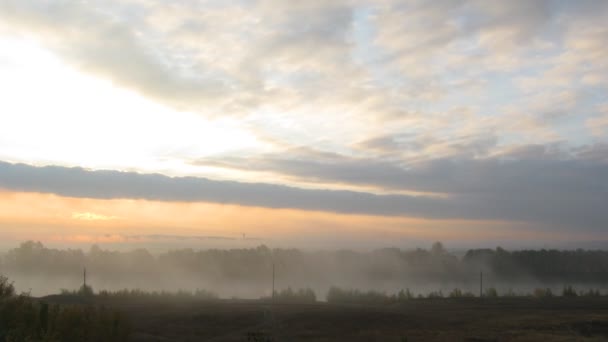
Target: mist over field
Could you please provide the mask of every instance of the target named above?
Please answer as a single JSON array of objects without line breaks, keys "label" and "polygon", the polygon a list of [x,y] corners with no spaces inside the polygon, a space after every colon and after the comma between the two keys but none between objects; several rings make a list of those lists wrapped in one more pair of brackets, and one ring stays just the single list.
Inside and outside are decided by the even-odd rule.
[{"label": "mist over field", "polygon": [[586,251],[530,250],[508,251],[499,247],[495,249],[472,249],[459,256],[447,251],[441,243],[435,243],[427,249],[411,249],[385,248],[367,252],[346,250],[305,251],[296,249],[271,249],[263,245],[247,249],[179,249],[154,254],[143,248],[120,252],[103,249],[95,245],[88,250],[72,249],[50,249],[39,243],[29,241],[1,256],[0,272],[12,279],[18,291],[31,292],[35,297],[58,293],[62,290],[76,290],[82,285],[84,267],[87,271],[87,282],[95,291],[133,289],[170,292],[204,290],[210,291],[222,298],[258,298],[271,295],[273,263],[275,270],[275,290],[309,288],[315,291],[318,299],[323,300],[331,287],[366,291],[370,290],[392,294],[405,289],[424,296],[437,291],[447,294],[455,288],[478,295],[480,284],[480,272],[483,272],[483,289],[495,288],[499,294],[529,294],[537,288],[549,288],[557,293],[567,285],[583,290],[591,289],[608,290],[608,251]]},{"label": "mist over field", "polygon": [[80,342],[215,341],[230,342],[385,341],[608,341],[608,7],[608,0],[230,0],[165,1],[161,0],[0,0],[0,342]]}]

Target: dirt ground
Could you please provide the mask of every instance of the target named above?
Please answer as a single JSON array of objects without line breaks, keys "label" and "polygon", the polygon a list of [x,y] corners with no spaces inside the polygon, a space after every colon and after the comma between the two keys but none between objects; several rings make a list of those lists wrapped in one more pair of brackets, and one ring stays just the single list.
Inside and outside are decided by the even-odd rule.
[{"label": "dirt ground", "polygon": [[[311,304],[272,304],[256,301],[234,301],[176,303],[129,300],[96,303],[120,310],[129,316],[133,325],[133,341],[140,341],[376,341],[578,341],[608,341],[608,298],[580,298],[529,298],[471,299],[416,299],[405,303],[385,305],[340,305],[323,303]],[[56,298],[49,301],[60,301]]]}]

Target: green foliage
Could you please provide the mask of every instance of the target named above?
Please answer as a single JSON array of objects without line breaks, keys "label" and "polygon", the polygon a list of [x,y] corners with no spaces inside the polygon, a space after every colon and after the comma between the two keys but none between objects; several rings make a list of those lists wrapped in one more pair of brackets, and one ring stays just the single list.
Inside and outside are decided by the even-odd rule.
[{"label": "green foliage", "polygon": [[0,276],[0,290],[3,294],[0,298],[0,342],[32,342],[36,341],[45,342],[94,342],[115,341],[119,342],[128,340],[130,332],[129,324],[123,316],[116,312],[91,306],[60,306],[56,305],[50,306],[46,303],[33,299],[26,295],[15,295],[11,285],[6,278]]}]

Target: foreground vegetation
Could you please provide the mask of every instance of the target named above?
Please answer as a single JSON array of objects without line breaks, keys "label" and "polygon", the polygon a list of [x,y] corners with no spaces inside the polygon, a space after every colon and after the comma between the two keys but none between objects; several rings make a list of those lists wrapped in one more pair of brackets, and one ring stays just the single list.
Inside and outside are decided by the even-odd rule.
[{"label": "foreground vegetation", "polygon": [[[140,290],[102,291],[96,293],[88,284],[75,291],[64,290],[62,294],[36,299],[24,294],[18,296],[8,278],[0,277],[0,342],[35,341],[100,341],[148,341],[152,340],[193,341],[212,339],[220,341],[306,341],[310,340],[341,341],[472,340],[485,341],[501,339],[529,341],[545,339],[595,341],[608,337],[608,297],[597,290],[577,291],[571,286],[565,286],[560,293],[554,293],[549,289],[537,289],[528,294],[500,293],[495,288],[486,288],[483,301],[471,293],[455,289],[446,293],[434,291],[424,296],[405,289],[393,294],[333,287],[328,291],[325,304],[318,302],[314,290],[288,288],[276,291],[273,297],[261,298],[257,301],[221,300],[213,293],[206,291],[148,292]],[[523,311],[527,319],[520,318]],[[551,309],[552,315],[545,315]]]},{"label": "foreground vegetation", "polygon": [[43,342],[80,342],[129,341],[130,326],[125,317],[116,311],[98,307],[83,305],[50,305],[44,302],[32,298],[25,294],[17,295],[13,286],[6,277],[0,275],[0,342],[19,342],[24,341],[33,342],[38,341]]},{"label": "foreground vegetation", "polygon": [[[424,299],[470,299],[479,298],[479,294],[455,288],[445,293],[440,290],[430,292],[426,294],[416,294],[408,288],[392,294],[373,290],[364,291],[357,289],[348,289],[332,286],[325,297],[326,302],[333,303],[371,304],[375,305],[396,303]],[[182,290],[176,292],[162,291],[146,291],[138,289],[111,291],[103,290],[96,294],[90,286],[83,286],[77,291],[62,290],[61,295],[81,298],[94,297],[103,300],[118,300],[171,301],[175,302],[188,301],[219,301],[220,299],[218,295],[210,291],[200,289],[193,292]],[[539,299],[559,297],[565,298],[586,297],[608,297],[608,292],[603,294],[599,289],[578,290],[569,285],[563,287],[561,292],[555,293],[549,288],[537,288],[530,292],[517,292],[510,290],[501,293],[492,287],[484,289],[481,297],[486,299],[501,298],[522,298]],[[317,303],[317,296],[314,290],[309,288],[293,289],[290,287],[275,291],[274,295],[260,298],[260,302],[293,303]]]},{"label": "foreground vegetation", "polygon": [[[352,303],[371,304],[394,303],[409,301],[417,299],[466,298],[479,298],[479,296],[469,292],[464,292],[456,287],[447,294],[440,290],[436,291],[432,291],[425,295],[420,294],[416,295],[408,289],[402,290],[394,294],[388,294],[384,292],[374,291],[363,291],[356,289],[344,289],[336,287],[331,287],[327,295],[327,302],[334,303]],[[576,291],[572,286],[565,286],[561,293],[554,293],[550,288],[538,288],[529,293],[522,292],[517,293],[511,290],[500,294],[495,288],[486,288],[482,297],[487,299],[500,298],[523,298],[538,299],[558,297],[568,298],[579,297],[608,297],[608,293],[602,295],[601,290],[592,289],[580,291]]]}]

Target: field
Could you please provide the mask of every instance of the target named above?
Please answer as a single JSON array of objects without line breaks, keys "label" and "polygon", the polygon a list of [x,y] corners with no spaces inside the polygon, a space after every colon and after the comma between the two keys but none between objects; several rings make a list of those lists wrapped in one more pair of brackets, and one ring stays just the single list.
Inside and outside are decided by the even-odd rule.
[{"label": "field", "polygon": [[[397,341],[608,341],[608,298],[505,298],[485,299],[473,298],[451,299],[416,299],[404,303],[385,305],[343,305],[322,303],[310,304],[273,304],[257,301],[226,300],[207,302],[171,302],[160,300],[116,300],[96,297],[93,301],[97,304],[115,308],[126,313],[131,320],[134,341]],[[51,296],[43,299],[48,302],[66,304],[79,298],[69,298],[62,296]]]}]

